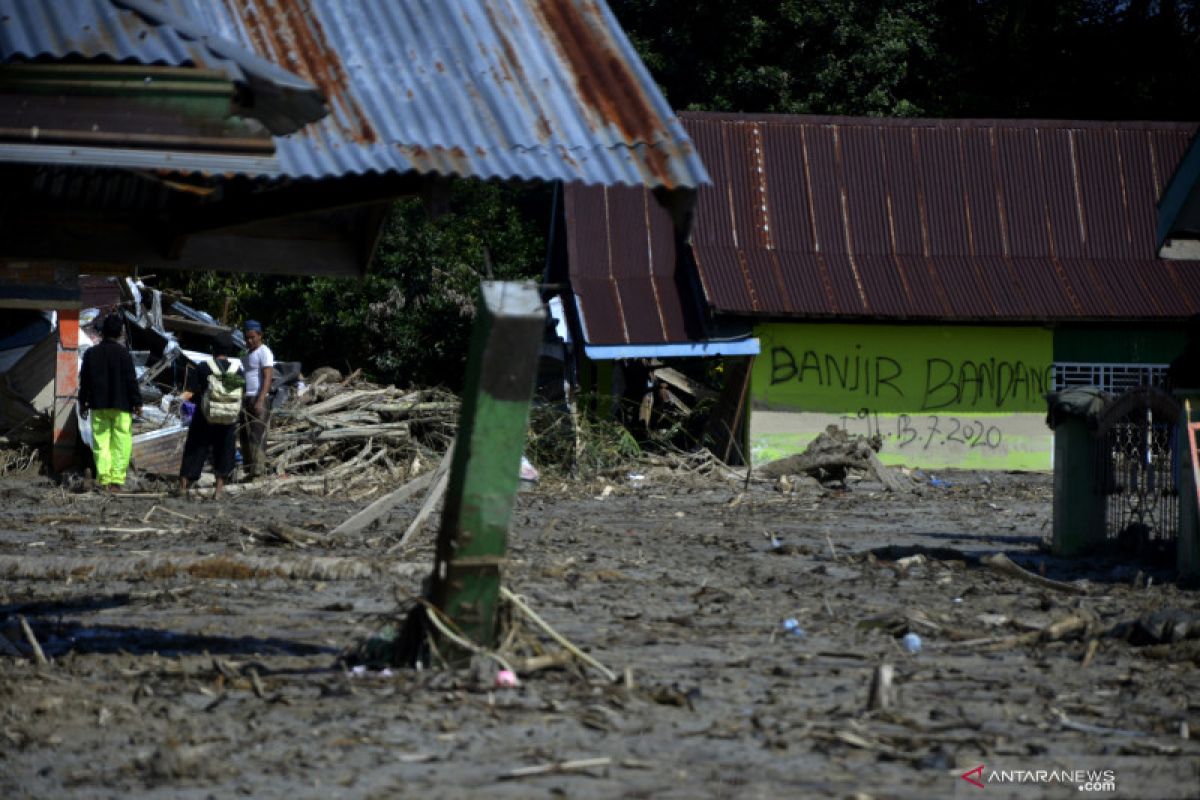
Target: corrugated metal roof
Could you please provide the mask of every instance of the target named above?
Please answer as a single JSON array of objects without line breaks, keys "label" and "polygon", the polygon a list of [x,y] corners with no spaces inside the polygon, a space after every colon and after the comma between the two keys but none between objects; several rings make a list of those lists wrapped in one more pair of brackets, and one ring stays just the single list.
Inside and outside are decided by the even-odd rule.
[{"label": "corrugated metal roof", "polygon": [[[1156,202],[1196,130],[1195,123],[865,119],[685,113],[681,116],[711,172],[715,185],[700,189],[691,244],[704,297],[710,311],[740,316],[1037,322],[1095,319],[1184,319],[1200,311],[1200,263],[1157,259]],[[603,261],[616,241],[642,241],[670,227],[664,213],[651,207],[643,222],[614,216],[602,232],[570,227],[572,281],[592,330],[617,341],[629,314],[599,293],[589,296],[591,282],[622,270]],[[643,207],[643,192],[619,188],[604,192],[573,190],[577,221],[603,212],[603,207]],[[674,251],[658,249],[644,271],[654,273],[674,263]]]},{"label": "corrugated metal roof", "polygon": [[1178,286],[1183,263],[1170,264],[1157,259],[1156,202],[1196,129],[1195,123],[876,119],[688,114],[684,118],[722,191],[700,191],[693,242],[708,301],[714,309],[742,314],[1010,320],[1183,317],[1200,310],[1200,298],[1176,290],[1160,295],[1163,287]]},{"label": "corrugated metal roof", "polygon": [[190,66],[221,71],[233,82],[247,86],[255,95],[254,116],[275,133],[288,133],[325,115],[324,99],[314,85],[244,48],[149,0],[0,0],[0,57],[1,61],[81,59],[168,66]]},{"label": "corrugated metal roof", "polygon": [[[679,120],[675,117],[603,0],[518,0],[354,2],[335,0],[169,0],[159,7],[246,48],[318,85],[329,102],[331,115],[293,135],[276,139],[277,153],[284,176],[305,178],[413,171],[465,177],[535,179],[695,188],[708,178]],[[107,0],[53,0],[72,8],[103,4]],[[65,42],[79,32],[61,29],[52,35]],[[148,0],[136,0],[138,8],[153,16]],[[135,0],[111,0],[130,7]]]}]

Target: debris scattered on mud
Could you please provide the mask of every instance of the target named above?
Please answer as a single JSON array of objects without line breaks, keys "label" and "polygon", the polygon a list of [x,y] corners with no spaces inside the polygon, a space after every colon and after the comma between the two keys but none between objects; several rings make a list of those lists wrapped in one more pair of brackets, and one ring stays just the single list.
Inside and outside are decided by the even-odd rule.
[{"label": "debris scattered on mud", "polygon": [[[357,675],[344,666],[345,650],[397,615],[401,598],[417,595],[432,565],[433,536],[418,535],[388,554],[421,509],[421,492],[399,502],[359,534],[333,536],[330,532],[365,506],[343,494],[234,494],[222,503],[161,496],[73,494],[33,474],[0,477],[0,613],[0,784],[3,797],[137,796],[570,797],[822,796],[937,797],[953,795],[963,773],[977,767],[1114,769],[1118,797],[1194,797],[1200,745],[1190,734],[1200,723],[1200,639],[1160,636],[1141,645],[1112,634],[1144,616],[1153,632],[1176,628],[1148,615],[1176,608],[1190,631],[1200,602],[1158,566],[1114,558],[1060,559],[1044,549],[1051,512],[1050,475],[951,472],[947,491],[891,493],[863,482],[800,485],[782,494],[772,480],[704,461],[663,456],[586,482],[549,476],[517,495],[504,583],[553,628],[617,678],[587,667],[535,625],[525,629],[527,651],[510,663],[520,685],[495,685],[501,666],[489,660],[476,670],[374,668]],[[988,565],[999,552],[1029,575],[1088,588],[1087,594],[1063,592]],[[49,662],[40,668],[16,617],[24,617]],[[779,624],[790,618],[806,635],[794,636]],[[922,641],[916,653],[903,644],[910,632]]]}]

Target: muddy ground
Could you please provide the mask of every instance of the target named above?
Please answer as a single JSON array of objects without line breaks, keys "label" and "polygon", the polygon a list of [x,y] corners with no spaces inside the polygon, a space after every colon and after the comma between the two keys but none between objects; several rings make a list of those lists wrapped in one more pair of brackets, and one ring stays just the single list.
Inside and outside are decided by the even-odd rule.
[{"label": "muddy ground", "polygon": [[[559,668],[524,675],[520,688],[495,689],[493,668],[352,673],[339,666],[338,656],[398,606],[397,594],[416,593],[432,559],[432,528],[401,552],[387,552],[419,507],[413,499],[366,533],[307,545],[256,538],[272,521],[323,534],[370,501],[246,491],[216,504],[142,493],[116,498],[66,491],[43,477],[17,474],[0,479],[0,631],[13,649],[0,657],[0,797],[305,798],[612,798],[1005,797],[1081,796],[1077,784],[998,784],[993,771],[1111,770],[1100,797],[1200,798],[1200,676],[1196,642],[1139,646],[1104,633],[1146,612],[1170,608],[1200,611],[1197,592],[1172,584],[1170,569],[1121,559],[1062,562],[1044,554],[1051,518],[1051,479],[1041,474],[938,474],[948,485],[921,485],[919,493],[889,494],[867,481],[833,489],[805,480],[794,486],[654,472],[643,477],[582,485],[549,480],[520,495],[512,526],[507,584],[560,632],[623,678],[614,686],[593,669]],[[1041,587],[997,572],[978,560],[997,551],[1076,590]],[[889,708],[868,711],[869,683],[878,664],[894,666],[895,697]],[[1056,641],[1038,631],[1065,618],[1089,620]],[[984,793],[958,776],[981,765],[994,777]],[[50,662],[38,667],[19,622],[23,616]],[[906,653],[901,636],[918,634],[921,651]],[[559,764],[541,775],[518,770]],[[804,635],[783,629],[793,617]]]}]

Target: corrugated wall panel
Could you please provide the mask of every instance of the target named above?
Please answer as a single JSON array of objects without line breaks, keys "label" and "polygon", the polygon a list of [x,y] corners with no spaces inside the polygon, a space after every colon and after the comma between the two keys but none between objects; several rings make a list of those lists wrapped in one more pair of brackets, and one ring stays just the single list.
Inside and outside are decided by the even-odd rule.
[{"label": "corrugated wall panel", "polygon": [[1146,291],[1156,302],[1158,315],[1186,317],[1190,314],[1190,305],[1179,289],[1167,267],[1169,262],[1162,260],[1156,268],[1150,269],[1143,267],[1144,261],[1132,259],[1128,263],[1128,269],[1137,273]]},{"label": "corrugated wall panel", "polygon": [[987,255],[970,258],[978,280],[982,284],[993,305],[995,317],[1017,316],[1030,306],[1028,298],[1012,267],[1010,259],[1006,259],[1001,256]]},{"label": "corrugated wall panel", "polygon": [[1094,260],[1085,258],[1063,260],[1061,264],[1066,276],[1066,280],[1079,304],[1082,315],[1099,317],[1111,315],[1115,307],[1110,285]]},{"label": "corrugated wall panel", "polygon": [[925,317],[935,317],[945,313],[945,307],[941,298],[941,290],[932,281],[924,257],[901,253],[897,253],[892,258],[895,265],[896,273],[903,281],[906,288],[906,296],[909,300],[908,311],[902,316]]},{"label": "corrugated wall panel", "polygon": [[865,126],[842,126],[840,142],[845,183],[846,221],[848,225],[851,248],[855,254],[882,254],[890,252],[885,197],[878,189],[882,174],[882,161],[877,128]]},{"label": "corrugated wall panel", "polygon": [[[608,223],[606,187],[589,187],[574,185],[564,192],[564,209],[567,233],[567,253],[572,285],[590,336],[599,341],[625,341],[619,298],[610,279],[610,229]],[[631,193],[637,190],[622,187],[621,191]]]},{"label": "corrugated wall panel", "polygon": [[1042,173],[1046,195],[1051,243],[1050,256],[1062,259],[1075,258],[1083,256],[1083,242],[1076,198],[1076,163],[1074,157],[1073,130],[1045,130],[1040,138],[1042,150]]},{"label": "corrugated wall panel", "polygon": [[1004,228],[999,199],[1001,195],[996,154],[992,148],[990,131],[986,129],[962,129],[957,131],[960,161],[965,165],[971,165],[970,169],[964,169],[964,188],[965,192],[964,211],[970,215],[968,225],[971,244],[969,252],[981,256],[1003,255],[1007,248],[1007,233]]},{"label": "corrugated wall panel", "polygon": [[613,310],[620,306],[620,297],[615,282],[608,279],[584,279],[577,279],[573,285],[584,322],[589,342],[628,343],[628,338],[624,326],[624,317]]},{"label": "corrugated wall panel", "polygon": [[[714,173],[722,176],[715,184],[719,189],[699,192],[693,231],[694,250],[706,298],[715,308],[742,308],[754,310],[757,306],[736,248],[740,241],[737,237],[737,217],[745,213],[741,206],[733,201],[733,166],[726,140],[728,130],[721,121],[697,121],[695,134],[704,142],[703,147],[713,165]],[[710,248],[714,250],[714,255],[701,253]]]},{"label": "corrugated wall panel", "polygon": [[[749,123],[738,122],[726,126],[723,137],[725,148],[723,159],[729,169],[729,194],[731,206],[734,212],[732,222],[735,238],[742,250],[748,254],[755,253],[764,247],[767,232],[764,231],[763,192],[764,185],[759,180],[757,171],[759,159],[755,151],[762,146],[756,126]],[[746,263],[746,275],[758,310],[762,303],[761,292],[773,291],[775,282],[768,268],[758,259]]]},{"label": "corrugated wall panel", "polygon": [[1158,194],[1154,188],[1149,136],[1143,131],[1119,131],[1119,157],[1121,161],[1125,195],[1123,202],[1123,212],[1126,217],[1130,239],[1125,246],[1131,258],[1156,258],[1155,246],[1157,242],[1157,216],[1155,212]]},{"label": "corrugated wall panel", "polygon": [[915,134],[913,130],[885,128],[881,130],[883,135],[883,157],[886,167],[881,182],[889,194],[891,221],[889,236],[895,237],[894,248],[899,254],[924,255],[926,251],[922,221],[922,203],[921,188],[917,178],[917,162],[915,156]]},{"label": "corrugated wall panel", "polygon": [[920,179],[927,211],[925,223],[928,230],[929,250],[932,255],[954,255],[968,252],[968,239],[963,203],[963,169],[959,158],[955,131],[943,128],[923,128],[918,130],[918,144]]},{"label": "corrugated wall panel", "polygon": [[729,248],[735,245],[732,225],[730,193],[731,167],[727,160],[723,124],[717,121],[695,121],[693,134],[698,148],[702,148],[711,163],[711,175],[720,176],[714,179],[714,190],[703,191],[698,194],[693,233],[693,240]]},{"label": "corrugated wall panel", "polygon": [[1200,313],[1200,265],[1193,262],[1167,261],[1163,263],[1163,269],[1171,277],[1171,285],[1177,287],[1179,302],[1188,309],[1188,316]]},{"label": "corrugated wall panel", "polygon": [[768,200],[774,240],[784,250],[810,252],[814,249],[813,222],[809,197],[809,188],[804,169],[803,136],[792,127],[766,123],[761,127],[768,177]]},{"label": "corrugated wall panel", "polygon": [[694,246],[695,256],[707,294],[706,298],[711,307],[716,310],[744,313],[753,313],[749,299],[749,295],[744,283],[741,279],[742,271],[739,255],[740,251],[735,247]]},{"label": "corrugated wall panel", "polygon": [[610,274],[619,280],[627,278],[648,278],[651,273],[650,260],[651,256],[649,233],[645,206],[648,198],[643,190],[626,187],[625,191],[606,191],[608,201],[606,205],[609,233],[608,245],[611,251]]},{"label": "corrugated wall panel", "polygon": [[[994,131],[999,168],[995,176],[995,190],[1002,199],[1002,222],[1009,256],[1016,258],[1040,257],[1048,252],[1049,244],[1046,222],[1046,199],[1044,189],[1045,182],[1042,163],[1038,151],[1038,131],[1026,129],[1006,130]],[[1003,255],[1006,251],[1001,249],[990,254]]]},{"label": "corrugated wall panel", "polygon": [[1176,166],[1182,158],[1195,131],[1185,132],[1174,130],[1151,129],[1150,135],[1152,156],[1154,166],[1155,196],[1160,197],[1172,175]]},{"label": "corrugated wall panel", "polygon": [[620,294],[629,341],[633,343],[659,343],[665,341],[663,328],[650,275],[619,277],[616,283]]},{"label": "corrugated wall panel", "polygon": [[1078,139],[1081,167],[1082,203],[1088,238],[1085,253],[1092,259],[1119,257],[1126,254],[1124,243],[1124,220],[1119,213],[1122,188],[1119,175],[1115,139],[1111,131],[1084,130],[1080,132]]},{"label": "corrugated wall panel", "polygon": [[827,309],[837,309],[837,302],[833,290],[832,279],[822,257],[818,254],[781,249],[772,252],[771,256],[775,260],[782,275],[787,291],[786,302],[794,309],[817,307]]},{"label": "corrugated wall panel", "polygon": [[854,256],[858,268],[863,278],[864,290],[867,297],[867,305],[871,313],[892,316],[897,316],[910,313],[911,305],[907,289],[898,270],[894,257],[889,254],[859,253]]},{"label": "corrugated wall panel", "polygon": [[683,306],[683,300],[685,296],[680,287],[674,280],[674,276],[658,275],[651,278],[651,285],[660,306],[660,315],[664,331],[663,343],[682,342],[692,340],[685,321],[687,313]]}]

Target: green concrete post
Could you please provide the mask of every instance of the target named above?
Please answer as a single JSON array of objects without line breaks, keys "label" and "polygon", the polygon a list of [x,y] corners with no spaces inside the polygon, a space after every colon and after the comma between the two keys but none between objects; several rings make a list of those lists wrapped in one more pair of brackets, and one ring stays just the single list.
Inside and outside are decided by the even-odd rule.
[{"label": "green concrete post", "polygon": [[1104,520],[1104,498],[1096,489],[1097,441],[1088,431],[1085,419],[1069,416],[1060,422],[1054,430],[1053,552],[1057,555],[1068,556],[1082,554],[1103,544],[1105,539]]},{"label": "green concrete post", "polygon": [[487,647],[493,646],[502,566],[505,559],[508,527],[518,485],[520,461],[526,439],[529,411],[544,323],[544,309],[534,285],[502,282],[483,282],[472,336],[457,439],[451,465],[438,542],[431,594],[431,600],[471,642]]},{"label": "green concrete post", "polygon": [[1177,390],[1175,394],[1191,413],[1191,421],[1185,413],[1181,413],[1177,431],[1177,483],[1179,502],[1179,511],[1177,557],[1177,568],[1180,578],[1200,577],[1200,510],[1197,506],[1197,494],[1193,474],[1193,462],[1196,457],[1195,445],[1191,442],[1187,422],[1200,419],[1200,389]]}]

